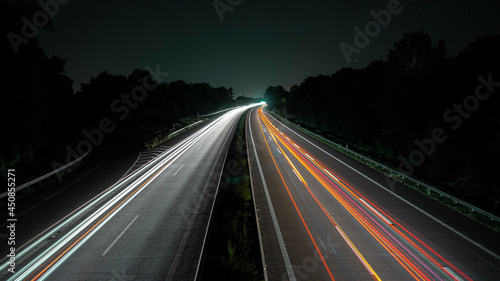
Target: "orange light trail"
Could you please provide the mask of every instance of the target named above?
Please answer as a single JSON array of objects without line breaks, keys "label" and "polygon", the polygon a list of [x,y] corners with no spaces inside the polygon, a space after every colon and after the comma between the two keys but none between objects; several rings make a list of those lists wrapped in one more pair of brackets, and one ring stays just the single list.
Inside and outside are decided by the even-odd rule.
[{"label": "orange light trail", "polygon": [[296,204],[295,200],[291,194],[289,189],[277,165],[271,150],[268,144],[261,126],[261,131],[264,137],[265,142],[270,154],[279,174],[282,181],[292,201],[295,208],[301,219],[301,220],[307,231],[309,236],[315,247],[320,256],[323,263],[332,281],[333,280],[334,280],[333,276],[329,268],[314,239],[299,209]]},{"label": "orange light trail", "polygon": [[[74,239],[72,244],[65,248],[60,250],[58,255],[51,262],[50,260],[44,263],[41,267],[45,267],[39,272],[30,280],[38,280],[44,274],[59,260],[69,251],[74,247],[84,238],[107,218],[119,208],[119,207],[148,183],[158,174],[162,172],[166,167],[175,160],[178,156],[177,157],[165,164],[162,168],[157,171],[144,182],[129,194],[120,202],[112,209],[108,212],[98,221],[94,224],[84,233],[77,238]],[[35,274],[37,272],[33,272],[30,276]],[[26,279],[30,279],[29,275]]]},{"label": "orange light trail", "polygon": [[[289,158],[285,150],[294,156],[321,184],[396,260],[412,277],[418,280],[429,280],[442,279],[417,256],[390,233],[389,229],[393,231],[433,265],[441,270],[440,273],[456,280],[454,276],[447,271],[443,269],[442,262],[452,268],[467,280],[471,279],[406,228],[394,217],[375,204],[370,199],[351,184],[318,160],[312,157],[312,154],[299,146],[290,138],[276,128],[264,114],[261,106],[258,110],[259,122],[265,140],[262,122],[271,135],[279,150],[285,157],[288,163],[293,167],[293,171],[297,174],[308,191],[333,225],[339,227],[338,225],[311,190]],[[361,206],[364,206],[385,222],[385,228]],[[280,175],[281,174],[266,139],[266,144]],[[295,208],[299,211],[287,186],[287,191],[294,202]],[[366,267],[367,263],[361,255],[360,260]],[[356,248],[355,252],[359,253]]]}]

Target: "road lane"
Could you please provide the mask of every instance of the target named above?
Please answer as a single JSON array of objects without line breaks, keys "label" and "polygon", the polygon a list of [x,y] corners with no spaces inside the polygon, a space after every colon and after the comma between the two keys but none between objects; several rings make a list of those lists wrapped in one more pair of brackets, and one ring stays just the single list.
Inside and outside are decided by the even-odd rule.
[{"label": "road lane", "polygon": [[[351,251],[357,258],[357,263],[363,265],[366,272],[373,273],[369,271],[370,266],[376,274],[369,277],[352,275],[360,269],[355,266],[356,262],[346,256],[337,259],[336,253],[331,253],[331,262],[321,263],[321,259],[311,260],[309,264],[303,262],[310,256],[311,249],[318,253],[322,251],[313,247],[303,251],[297,251],[297,242],[285,245],[289,255],[297,252],[291,260],[297,280],[316,280],[317,271],[331,271],[336,280],[367,280],[375,278],[399,280],[408,279],[452,280],[458,276],[461,280],[474,279],[489,279],[493,280],[499,276],[498,261],[481,253],[484,262],[474,261],[476,269],[471,269],[468,262],[471,258],[462,253],[457,255],[457,248],[472,248],[470,244],[464,244],[453,232],[432,220],[427,216],[395,197],[388,195],[386,191],[329,156],[309,143],[294,135],[290,129],[276,121],[253,112],[249,119],[252,127],[252,134],[260,163],[265,169],[265,181],[274,182],[272,186],[268,184],[272,200],[285,241],[298,240],[301,229],[307,227],[317,232],[317,240],[323,241],[325,235],[329,235],[329,246],[335,248],[350,247],[349,240],[354,246]],[[260,185],[254,183],[261,225],[269,228],[270,223],[266,223],[268,209],[262,208],[266,200],[264,196],[259,196]],[[272,254],[265,249],[280,250],[275,245],[274,239],[263,235],[263,244],[269,244],[264,249],[264,256],[267,261]],[[272,265],[284,274],[277,274],[268,268],[269,280],[279,280],[283,277],[291,277],[279,265]],[[286,189],[287,181],[294,181],[287,201],[297,201],[297,209],[284,199],[288,196],[279,190]],[[305,222],[302,226],[288,222],[298,220],[289,214],[302,212]],[[333,225],[341,239],[333,235],[325,226],[329,224]],[[371,176],[374,170],[358,165],[356,167]],[[280,177],[276,172],[283,171],[285,180],[281,183],[275,179]],[[272,167],[270,158],[276,158],[277,167]],[[330,217],[331,222],[320,221],[320,217]],[[411,227],[423,225],[432,226],[415,229]],[[417,194],[417,200],[426,200]],[[254,173],[251,178],[259,178]],[[287,210],[279,215],[281,209]],[[309,240],[315,239],[313,234]]]},{"label": "road lane", "polygon": [[[352,280],[360,280],[373,279],[372,275],[374,274],[369,265],[365,265],[363,259],[354,245],[338,243],[332,241],[350,241],[337,224],[330,221],[331,217],[325,216],[321,205],[315,203],[318,199],[307,195],[306,186],[313,181],[311,177],[299,169],[297,163],[290,163],[290,158],[276,143],[270,142],[265,144],[269,146],[268,151],[274,154],[271,158],[275,161],[279,178],[282,178],[281,186],[278,190],[279,183],[274,184],[270,193],[274,194],[273,203],[277,197],[282,200],[276,201],[278,206],[276,212],[281,219],[280,224],[284,230],[284,236],[294,269],[293,275],[287,278],[294,277],[298,280],[329,280],[341,277]],[[274,141],[276,136],[268,135],[262,138],[266,142],[270,139]],[[266,179],[272,175],[273,168],[266,170]],[[262,129],[263,134],[268,134],[271,128]],[[342,270],[338,269],[340,266],[338,262],[342,263]],[[301,231],[305,233],[298,236]]]},{"label": "road lane", "polygon": [[120,275],[143,280],[179,280],[194,279],[213,200],[230,139],[234,131],[234,127],[245,108],[240,108],[229,112],[183,142],[173,147],[169,151],[135,172],[116,185],[116,189],[104,194],[90,204],[86,215],[73,219],[72,227],[58,233],[56,242],[42,246],[32,257],[30,262],[25,262],[26,273],[20,272],[11,279],[42,280],[46,278],[50,280],[85,280],[120,279]]}]

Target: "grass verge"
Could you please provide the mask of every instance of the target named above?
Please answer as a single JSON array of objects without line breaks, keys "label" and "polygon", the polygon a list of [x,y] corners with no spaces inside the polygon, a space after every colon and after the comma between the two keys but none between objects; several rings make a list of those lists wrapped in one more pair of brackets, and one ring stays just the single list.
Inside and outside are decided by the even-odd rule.
[{"label": "grass verge", "polygon": [[252,281],[263,280],[263,271],[256,223],[252,197],[246,151],[245,130],[246,113],[243,115],[239,122],[230,146],[224,167],[224,171],[216,200],[205,251],[199,280],[231,280]]},{"label": "grass verge", "polygon": [[177,125],[182,127],[181,129],[174,131],[172,129],[164,127],[150,128],[148,129],[142,128],[142,134],[147,136],[144,138],[148,140],[144,142],[143,148],[147,149],[151,149],[176,136],[200,124],[209,118],[184,118],[180,120],[180,123],[176,123]]}]

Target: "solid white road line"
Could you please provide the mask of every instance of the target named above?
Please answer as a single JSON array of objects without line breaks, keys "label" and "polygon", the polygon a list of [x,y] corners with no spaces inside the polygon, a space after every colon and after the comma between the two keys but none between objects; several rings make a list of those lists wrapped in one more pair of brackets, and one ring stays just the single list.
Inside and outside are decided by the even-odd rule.
[{"label": "solid white road line", "polygon": [[250,136],[256,160],[262,183],[266,197],[266,199],[273,223],[280,248],[283,259],[289,280],[292,281],[296,281],[292,266],[286,248],[284,240],[282,235],[272,203],[262,169],[259,158],[257,154],[256,148],[253,136],[251,122],[249,122],[249,126]]},{"label": "solid white road line", "polygon": [[[175,161],[181,155],[218,124],[224,117],[224,115],[213,122],[201,132],[197,132],[188,138],[175,145],[172,154],[168,155],[166,151],[155,158],[159,158],[165,155],[166,157],[162,159],[157,163],[152,160],[142,167],[136,170],[130,175],[120,180],[104,191],[97,195],[72,213],[71,217],[61,219],[69,222],[75,220],[81,213],[85,213],[90,207],[94,206],[93,202],[98,201],[103,198],[112,193],[123,185],[127,179],[144,170],[149,169],[147,172],[130,184],[102,206],[95,212],[85,219],[77,226],[71,230],[54,244],[47,249],[37,258],[25,266],[22,270],[17,272],[13,277],[17,280],[21,280],[32,272],[46,260],[50,256],[63,246],[76,235],[110,207],[123,197],[127,193],[136,187],[140,183],[157,171],[166,169],[171,163],[165,166],[166,163]],[[118,209],[98,226],[77,245],[48,270],[41,278],[44,279],[63,262],[108,221],[126,205],[161,173],[157,173],[155,176],[151,177],[147,183],[131,197]],[[53,230],[49,231],[52,226],[40,234],[42,237],[38,238],[34,243],[22,251],[19,256],[23,256],[31,250],[35,248],[39,245],[48,237],[57,231],[57,228]],[[5,263],[0,269],[2,271],[9,264]]]},{"label": "solid white road line", "polygon": [[[170,269],[166,280],[172,280],[175,275],[178,266],[180,262],[180,254],[182,254],[187,243],[188,236],[190,235],[193,224],[196,217],[199,211],[202,201],[205,196],[206,191],[213,177],[216,165],[213,165],[207,180],[199,197],[195,208],[189,220],[188,226],[182,240]],[[199,257],[194,279],[197,280],[203,255],[203,250],[205,247],[207,240],[209,228],[212,218],[214,212],[215,204],[215,200],[219,191],[220,182],[223,174],[223,170],[219,173],[216,189],[214,195],[206,228],[201,249],[202,249]],[[228,141],[230,141],[230,134],[227,134],[223,144],[216,158],[215,163],[218,163],[221,156],[223,152],[223,148],[226,147]],[[225,150],[225,154],[224,158],[223,163],[225,163],[227,159],[227,155],[229,150]],[[234,127],[236,126],[237,122],[234,122],[228,132],[232,132]],[[239,114],[239,111],[229,111],[236,115]]]},{"label": "solid white road line", "polygon": [[377,182],[354,168],[338,158],[332,155],[291,129],[272,116],[271,117],[286,128],[318,149],[344,165],[368,180],[380,187],[394,196],[412,207],[441,225],[482,250],[487,253],[499,260],[500,260],[500,255],[497,254],[460,232],[444,222],[440,220],[424,210],[400,196],[388,188]]}]

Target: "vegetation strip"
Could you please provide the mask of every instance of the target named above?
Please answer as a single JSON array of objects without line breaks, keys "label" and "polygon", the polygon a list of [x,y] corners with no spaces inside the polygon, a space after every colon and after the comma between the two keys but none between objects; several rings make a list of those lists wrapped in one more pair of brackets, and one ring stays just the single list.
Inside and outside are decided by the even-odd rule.
[{"label": "vegetation strip", "polygon": [[385,175],[407,186],[412,188],[429,197],[466,216],[500,233],[500,222],[493,220],[488,217],[476,212],[467,207],[460,205],[453,201],[443,196],[415,183],[407,178],[395,174],[375,164],[366,158],[362,158],[346,149],[340,145],[334,142],[316,134],[284,118],[275,112],[271,112],[272,115],[297,129],[341,152],[350,157],[370,167],[379,171]]},{"label": "vegetation strip", "polygon": [[[184,118],[184,124],[182,128],[176,131],[172,132],[165,128],[160,129],[156,133],[155,137],[150,139],[144,143],[144,148],[149,149],[155,148],[170,139],[177,136],[182,133],[187,131],[194,127],[199,125],[209,119],[205,118],[201,119],[193,118]],[[165,134],[163,130],[167,132]]]},{"label": "vegetation strip", "polygon": [[263,271],[255,217],[246,151],[245,126],[246,114],[242,115],[231,143],[224,168],[224,172],[216,199],[214,212],[209,231],[206,248],[204,250],[204,259],[199,280],[263,280]]}]

